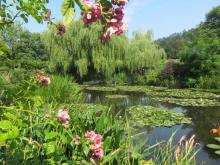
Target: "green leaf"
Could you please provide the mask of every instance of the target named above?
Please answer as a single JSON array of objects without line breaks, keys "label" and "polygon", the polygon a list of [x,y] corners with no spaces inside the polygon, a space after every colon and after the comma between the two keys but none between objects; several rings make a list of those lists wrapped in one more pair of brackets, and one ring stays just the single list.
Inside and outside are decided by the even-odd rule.
[{"label": "green leaf", "polygon": [[65,135],[61,134],[59,135],[61,140],[62,140],[63,143],[67,144],[68,142],[67,137]]},{"label": "green leaf", "polygon": [[216,150],[218,151],[215,151],[215,154],[220,155],[220,150]]},{"label": "green leaf", "polygon": [[4,115],[7,119],[16,120],[17,118],[18,117],[13,114],[6,112],[8,113],[4,113]]},{"label": "green leaf", "polygon": [[28,21],[28,19],[26,15],[25,14],[21,14],[20,16],[25,22],[26,24]]},{"label": "green leaf", "polygon": [[45,138],[46,142],[48,140],[50,140],[56,137],[58,134],[57,132],[45,132]]},{"label": "green leaf", "polygon": [[[0,55],[1,57],[4,53],[4,52],[0,50]],[[1,21],[1,20],[0,19],[0,21]],[[1,24],[1,23],[0,22],[0,24]]]},{"label": "green leaf", "polygon": [[87,155],[88,157],[89,151],[90,150],[88,145],[84,144],[83,145],[83,151],[86,157]]},{"label": "green leaf", "polygon": [[75,14],[75,9],[73,8],[69,8],[64,16],[63,21],[64,25],[67,26],[73,21]]},{"label": "green leaf", "polygon": [[13,139],[17,137],[19,134],[19,130],[16,126],[12,126],[14,125],[9,121],[7,120],[4,120],[0,121],[0,130],[1,128],[0,137],[0,144],[4,143],[5,141],[9,139]]},{"label": "green leaf", "polygon": [[74,0],[64,0],[62,5],[61,8],[61,12],[64,17],[70,8],[74,8]]},{"label": "green leaf", "polygon": [[220,145],[212,144],[208,144],[207,147],[213,149],[220,149]]},{"label": "green leaf", "polygon": [[11,130],[7,132],[8,139],[13,139],[17,138],[19,134],[19,130],[16,126],[12,126]]},{"label": "green leaf", "polygon": [[8,130],[9,129],[13,126],[11,122],[7,120],[3,120],[1,121],[0,122],[0,129],[4,130]]},{"label": "green leaf", "polygon": [[111,2],[107,0],[100,0],[100,3],[104,6],[108,8],[112,8],[113,7]]},{"label": "green leaf", "polygon": [[44,148],[47,155],[51,154],[55,152],[56,148],[55,145],[56,147],[56,143],[57,142],[54,141],[44,144]]},{"label": "green leaf", "polygon": [[220,137],[215,137],[214,139],[219,142],[220,142]]},{"label": "green leaf", "polygon": [[107,137],[106,139],[105,137],[104,144],[104,148],[110,148],[111,142],[112,141],[112,137]]}]

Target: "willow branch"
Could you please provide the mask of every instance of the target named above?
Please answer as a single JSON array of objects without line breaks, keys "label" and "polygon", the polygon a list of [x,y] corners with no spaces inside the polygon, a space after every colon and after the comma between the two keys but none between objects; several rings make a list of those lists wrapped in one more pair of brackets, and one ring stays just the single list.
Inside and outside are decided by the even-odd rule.
[{"label": "willow branch", "polygon": [[11,23],[13,23],[15,19],[16,19],[21,12],[22,11],[18,11],[11,21]]}]

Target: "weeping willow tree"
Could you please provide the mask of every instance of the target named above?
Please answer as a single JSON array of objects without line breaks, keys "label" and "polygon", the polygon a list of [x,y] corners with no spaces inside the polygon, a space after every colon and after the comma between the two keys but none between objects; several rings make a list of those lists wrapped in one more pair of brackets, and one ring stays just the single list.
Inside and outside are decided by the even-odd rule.
[{"label": "weeping willow tree", "polygon": [[72,74],[85,79],[89,73],[102,75],[105,77],[110,77],[114,73],[116,69],[121,67],[125,58],[126,51],[128,47],[128,40],[125,36],[114,38],[109,42],[105,44],[102,44],[99,39],[101,34],[101,25],[95,24],[89,27],[85,27],[81,21],[76,21],[69,27],[67,33],[63,36],[58,36],[54,35],[55,31],[51,26],[48,31],[43,34],[45,43],[48,47],[50,58],[50,63],[52,68],[62,65],[65,71]]},{"label": "weeping willow tree", "polygon": [[160,69],[163,65],[165,61],[166,57],[166,55],[163,49],[159,48],[152,40],[152,32],[148,31],[150,32],[145,33],[141,33],[139,32],[134,33],[133,37],[129,45],[129,50],[126,56],[125,63],[126,61],[126,65],[131,72],[133,72],[136,70],[144,69],[151,70]]},{"label": "weeping willow tree", "polygon": [[56,30],[54,27],[50,27],[43,35],[44,41],[47,46],[49,54],[50,60],[50,67],[53,69],[60,70],[73,75],[80,81],[97,80],[95,79],[104,80],[110,80],[115,75],[123,73],[124,74],[132,73],[137,70],[144,68],[151,69],[155,68],[162,64],[165,58],[164,52],[160,49],[152,42],[151,37],[151,33],[143,34],[137,33],[131,41],[125,35],[114,37],[112,37],[110,41],[104,44],[99,40],[102,30],[101,25],[97,24],[87,27],[80,21],[76,21],[70,25],[66,33],[62,36],[55,36]]}]

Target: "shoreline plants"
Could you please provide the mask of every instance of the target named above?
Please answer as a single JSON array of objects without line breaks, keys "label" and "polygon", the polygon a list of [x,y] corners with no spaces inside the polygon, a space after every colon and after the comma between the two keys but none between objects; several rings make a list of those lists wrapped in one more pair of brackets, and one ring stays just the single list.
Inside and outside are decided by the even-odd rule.
[{"label": "shoreline plants", "polygon": [[[144,143],[137,146],[132,144],[138,135],[132,135],[132,129],[127,122],[125,122],[116,116],[112,116],[108,108],[103,106],[91,105],[83,104],[80,100],[82,97],[76,84],[66,77],[54,76],[50,76],[42,74],[35,76],[30,75],[25,79],[17,81],[12,77],[8,80],[6,72],[0,78],[0,82],[4,92],[3,96],[11,98],[9,102],[1,98],[0,111],[0,162],[4,164],[62,164],[64,165],[71,164],[139,164],[145,160],[147,154],[153,158],[146,162],[153,162],[157,165],[157,161],[153,159],[155,153],[151,152],[151,149],[158,147],[159,143],[152,146],[148,146],[143,149]],[[44,78],[50,79],[50,83],[45,83]],[[169,158],[165,158],[159,163],[163,163]],[[14,85],[13,90],[8,87]],[[175,165],[176,160],[172,159],[172,161]],[[170,148],[170,153],[175,151]],[[34,77],[36,81],[29,78]],[[67,94],[69,93],[71,88],[71,95]],[[164,145],[169,145],[165,143]]]}]

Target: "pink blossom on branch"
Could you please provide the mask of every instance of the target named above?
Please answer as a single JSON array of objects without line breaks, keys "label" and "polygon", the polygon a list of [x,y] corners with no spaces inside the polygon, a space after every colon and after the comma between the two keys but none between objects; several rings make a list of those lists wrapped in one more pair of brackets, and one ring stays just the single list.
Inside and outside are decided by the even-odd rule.
[{"label": "pink blossom on branch", "polygon": [[128,2],[128,0],[112,0],[112,4],[120,6],[125,6]]},{"label": "pink blossom on branch", "polygon": [[120,8],[117,8],[113,10],[114,12],[113,13],[113,17],[119,21],[122,21],[124,17],[124,8],[122,7],[118,7]]},{"label": "pink blossom on branch", "polygon": [[99,147],[101,148],[97,148],[93,150],[92,149],[92,154],[90,160],[93,164],[96,164],[96,162],[102,159],[104,155],[104,152],[103,148]]},{"label": "pink blossom on branch", "polygon": [[107,28],[105,32],[101,37],[101,41],[104,42],[108,41],[111,37],[113,35],[119,35],[123,33],[127,28],[128,27],[127,23],[121,22],[117,23],[118,22],[114,23],[111,23],[108,28]]},{"label": "pink blossom on branch", "polygon": [[103,158],[104,154],[104,152],[102,144],[102,136],[99,134],[97,134],[93,131],[88,131],[85,133],[85,137],[89,140],[91,144],[90,143],[90,148],[91,156],[90,161],[94,164],[95,164]]},{"label": "pink blossom on branch", "polygon": [[87,11],[82,13],[82,17],[83,21],[86,25],[88,25],[102,18],[101,5],[98,3],[93,4],[90,0],[84,0],[83,3],[90,9]]},{"label": "pink blossom on branch", "polygon": [[69,122],[70,118],[68,112],[68,111],[61,109],[60,109],[57,114],[57,116],[59,120],[66,129],[69,125]]}]

